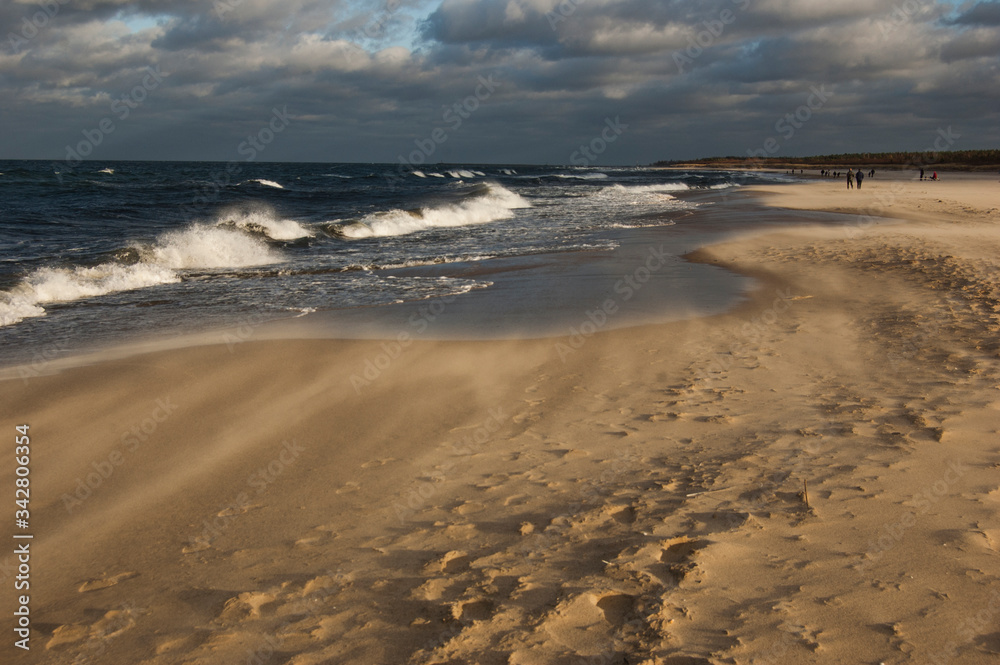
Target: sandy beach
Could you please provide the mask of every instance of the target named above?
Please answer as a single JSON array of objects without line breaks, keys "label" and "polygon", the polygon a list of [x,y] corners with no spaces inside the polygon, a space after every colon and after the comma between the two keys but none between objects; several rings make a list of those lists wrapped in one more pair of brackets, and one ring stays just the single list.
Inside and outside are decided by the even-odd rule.
[{"label": "sandy beach", "polygon": [[[501,341],[428,341],[402,333],[386,340],[236,340],[13,375],[0,384],[7,435],[19,424],[31,425],[31,651],[17,649],[10,630],[0,650],[3,663],[258,664],[411,663],[694,665],[724,663],[991,663],[1000,658],[1000,187],[995,176],[950,175],[938,183],[881,173],[853,192],[836,180],[745,188],[724,205],[835,211],[852,216],[853,224],[772,228],[704,248],[688,258],[755,277],[759,286],[742,305],[723,315],[611,330],[625,289],[595,303],[564,338]],[[0,560],[5,589],[0,607],[11,623],[17,559],[9,550]],[[16,478],[9,453],[0,480],[10,495]]]}]

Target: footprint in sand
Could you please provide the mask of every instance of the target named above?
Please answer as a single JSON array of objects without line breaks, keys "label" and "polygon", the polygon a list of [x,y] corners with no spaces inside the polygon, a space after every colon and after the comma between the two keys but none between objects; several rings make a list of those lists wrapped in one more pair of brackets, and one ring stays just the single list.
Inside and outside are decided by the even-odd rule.
[{"label": "footprint in sand", "polygon": [[456,574],[468,568],[471,558],[468,553],[463,551],[454,550],[445,553],[444,555],[429,562],[425,567],[425,572],[432,573],[437,573]]},{"label": "footprint in sand", "polygon": [[207,550],[211,548],[211,543],[209,539],[199,538],[190,541],[189,543],[182,548],[182,554],[189,554]]},{"label": "footprint in sand", "polygon": [[396,458],[389,457],[385,458],[380,458],[371,460],[362,464],[360,468],[367,469],[382,466],[392,462],[397,461]]},{"label": "footprint in sand", "polygon": [[54,650],[66,645],[78,643],[86,639],[89,635],[89,627],[77,624],[59,626],[53,631],[52,636],[46,644],[46,650]]},{"label": "footprint in sand", "polygon": [[615,632],[623,626],[635,610],[635,597],[624,593],[606,592],[584,593],[567,598],[558,604],[539,626],[539,632],[548,642],[557,644],[582,659],[606,654],[608,644],[612,642]]},{"label": "footprint in sand", "polygon": [[203,643],[211,636],[211,632],[207,630],[197,630],[196,632],[178,637],[174,637],[168,638],[160,642],[156,647],[155,651],[157,655],[192,651]]},{"label": "footprint in sand", "polygon": [[628,506],[619,510],[612,509],[610,516],[615,522],[622,524],[631,524],[635,522],[637,514],[635,508],[631,506]]},{"label": "footprint in sand", "polygon": [[325,544],[339,537],[339,534],[331,528],[324,526],[314,528],[306,535],[298,539],[294,543],[295,547],[304,548],[320,546]]},{"label": "footprint in sand", "polygon": [[423,583],[423,584],[410,592],[410,597],[417,600],[430,601],[436,601],[441,599],[445,593],[448,587],[452,585],[452,580],[445,578],[432,578]]},{"label": "footprint in sand", "polygon": [[107,576],[100,578],[87,580],[78,587],[78,592],[87,592],[94,591],[110,587],[116,585],[120,582],[137,576],[139,573],[131,572],[125,572],[111,576]]},{"label": "footprint in sand", "polygon": [[463,622],[484,621],[491,618],[496,608],[495,604],[491,601],[486,599],[473,599],[455,603],[452,607],[452,614],[454,618]]},{"label": "footprint in sand", "polygon": [[675,584],[679,584],[692,572],[697,568],[696,563],[691,560],[697,551],[707,546],[708,541],[696,540],[685,537],[680,537],[663,543],[663,548],[660,558],[660,562],[665,564]]},{"label": "footprint in sand", "polygon": [[477,501],[467,501],[454,508],[453,512],[462,515],[466,515],[478,513],[483,511],[486,509],[486,505]]},{"label": "footprint in sand", "polygon": [[221,615],[222,620],[235,620],[240,621],[250,618],[260,618],[262,614],[262,609],[274,603],[277,599],[276,594],[268,592],[244,592],[226,602]]},{"label": "footprint in sand", "polygon": [[64,646],[75,644],[90,640],[104,640],[116,637],[135,626],[135,611],[130,609],[112,610],[107,612],[98,620],[90,626],[79,624],[68,624],[59,626],[52,632],[52,636],[46,644],[46,650],[54,650]]},{"label": "footprint in sand", "polygon": [[596,606],[603,612],[605,621],[612,626],[621,626],[625,621],[629,614],[633,611],[635,604],[635,597],[627,594],[612,594],[603,597],[596,602]]}]

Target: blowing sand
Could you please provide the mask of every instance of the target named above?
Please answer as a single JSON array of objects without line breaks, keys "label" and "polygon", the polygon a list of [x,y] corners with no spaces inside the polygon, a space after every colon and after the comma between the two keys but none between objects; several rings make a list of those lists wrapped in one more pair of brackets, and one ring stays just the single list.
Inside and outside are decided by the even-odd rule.
[{"label": "blowing sand", "polygon": [[[755,189],[768,205],[858,213],[857,224],[769,231],[704,249],[691,258],[756,276],[761,286],[744,306],[722,316],[591,334],[582,311],[579,337],[504,342],[252,341],[150,353],[0,383],[5,427],[28,422],[32,438],[31,652],[14,649],[10,630],[0,652],[3,662],[191,664],[450,663],[570,664],[835,663],[988,663],[1000,657],[1000,188],[995,177],[929,183],[869,178],[858,193],[832,181]],[[16,559],[3,557],[2,613],[12,621]],[[11,459],[5,460],[1,487],[14,487]]]}]

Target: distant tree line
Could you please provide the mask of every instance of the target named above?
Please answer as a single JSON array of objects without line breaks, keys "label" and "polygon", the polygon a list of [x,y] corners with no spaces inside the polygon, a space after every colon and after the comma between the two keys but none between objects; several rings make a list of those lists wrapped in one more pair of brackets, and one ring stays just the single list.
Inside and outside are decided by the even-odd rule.
[{"label": "distant tree line", "polygon": [[854,153],[801,157],[741,157],[737,156],[715,157],[693,160],[658,161],[652,166],[701,166],[767,168],[789,169],[794,168],[824,168],[828,166],[854,166],[894,168],[916,167],[927,165],[965,170],[989,170],[1000,168],[1000,149],[984,150],[963,150],[953,151]]}]

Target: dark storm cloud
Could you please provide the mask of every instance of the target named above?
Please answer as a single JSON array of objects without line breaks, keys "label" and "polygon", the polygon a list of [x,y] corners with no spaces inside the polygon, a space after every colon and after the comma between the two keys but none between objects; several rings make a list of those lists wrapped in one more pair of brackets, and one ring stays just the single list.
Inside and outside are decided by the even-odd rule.
[{"label": "dark storm cloud", "polygon": [[980,2],[951,21],[954,25],[969,25],[1000,26],[1000,2],[995,0],[987,2]]},{"label": "dark storm cloud", "polygon": [[[996,2],[980,2],[955,13],[951,5],[927,0],[528,0],[444,0],[433,5],[393,0],[142,0],[138,2],[87,0],[64,4],[51,0],[49,17],[39,5],[21,1],[0,6],[4,40],[0,53],[0,112],[6,120],[2,155],[57,157],[106,116],[116,127],[95,150],[94,157],[233,158],[235,147],[277,107],[289,109],[290,127],[261,158],[394,161],[438,126],[451,129],[433,160],[563,162],[608,119],[620,116],[630,127],[603,158],[615,162],[648,162],[659,158],[738,153],[761,145],[784,115],[799,108],[817,85],[836,92],[780,147],[784,154],[841,149],[909,149],[940,126],[959,125],[978,142],[998,141],[1000,26]],[[135,91],[151,69],[165,74],[156,89]],[[455,107],[474,108],[455,129]],[[475,96],[486,76],[495,83],[481,100]],[[115,114],[124,100],[136,105],[124,119]]]}]

